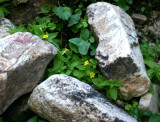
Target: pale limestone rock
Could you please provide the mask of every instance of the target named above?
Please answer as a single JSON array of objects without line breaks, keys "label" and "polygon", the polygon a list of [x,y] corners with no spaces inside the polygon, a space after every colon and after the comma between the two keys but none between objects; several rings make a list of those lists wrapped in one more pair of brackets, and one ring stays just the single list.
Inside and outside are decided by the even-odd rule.
[{"label": "pale limestone rock", "polygon": [[149,90],[150,80],[147,75],[143,61],[143,59],[139,46],[138,39],[136,33],[134,24],[132,20],[129,15],[125,13],[122,9],[118,7],[105,2],[98,2],[93,4],[92,4],[87,8],[88,22],[91,27],[96,38],[99,43],[97,48],[95,57],[98,61],[99,63],[99,67],[101,71],[106,78],[111,79],[123,81],[124,85],[120,88],[120,90],[125,99],[128,100],[132,98],[133,97],[137,97],[141,96],[147,92]]},{"label": "pale limestone rock", "polygon": [[10,35],[10,32],[8,28],[5,27],[8,26],[9,26],[13,28],[15,27],[13,23],[9,20],[5,18],[0,18],[0,38],[2,38],[8,35]]},{"label": "pale limestone rock", "polygon": [[135,23],[140,24],[140,25],[145,23],[147,21],[147,17],[143,15],[134,13],[132,15],[132,19],[133,19]]},{"label": "pale limestone rock", "polygon": [[74,78],[66,75],[61,74],[57,74],[50,77],[35,88],[31,95],[29,99],[28,104],[31,109],[32,110],[43,118],[51,122],[101,122],[99,121],[108,122],[118,121],[125,122],[138,122],[134,118],[128,115],[124,111],[117,107],[113,105],[107,100],[105,99],[103,95],[102,95],[96,91],[89,85]]},{"label": "pale limestone rock", "polygon": [[140,101],[139,102],[139,109],[141,109],[143,111],[147,110],[152,112],[153,113],[158,113],[159,112],[158,109],[158,94],[159,86],[157,85],[153,85],[154,90],[154,94],[148,93],[141,97]]},{"label": "pale limestone rock", "polygon": [[15,33],[15,34],[7,36],[1,39],[0,40],[0,115],[3,113],[12,102],[22,95],[30,92],[35,88],[40,81],[43,76],[45,69],[47,65],[50,61],[56,54],[56,47],[51,44],[47,42],[42,40],[40,37],[32,35],[32,34],[27,32],[25,33],[19,32]]}]

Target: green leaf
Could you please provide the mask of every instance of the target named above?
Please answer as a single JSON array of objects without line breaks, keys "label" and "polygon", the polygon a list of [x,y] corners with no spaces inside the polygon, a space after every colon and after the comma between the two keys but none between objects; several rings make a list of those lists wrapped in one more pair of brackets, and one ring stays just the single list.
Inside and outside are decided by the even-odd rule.
[{"label": "green leaf", "polygon": [[62,62],[56,55],[56,58],[54,60],[54,64],[53,71],[54,71],[58,70],[62,65],[63,67],[64,62]]},{"label": "green leaf", "polygon": [[82,14],[82,10],[78,8],[78,9],[75,10],[75,13],[81,15]]},{"label": "green leaf", "polygon": [[152,116],[152,112],[150,111],[145,111],[144,110],[143,115],[151,117],[149,116]]},{"label": "green leaf", "polygon": [[85,41],[81,41],[79,44],[79,50],[80,54],[85,55],[87,54],[90,46],[90,43],[89,43]]},{"label": "green leaf", "polygon": [[154,94],[154,88],[152,82],[150,85],[149,93]]},{"label": "green leaf", "polygon": [[99,88],[103,88],[100,84],[100,83],[98,78],[93,78],[95,79],[92,79],[93,84]]},{"label": "green leaf", "polygon": [[49,4],[44,4],[41,8],[41,13],[49,13],[49,12],[51,9],[51,5]]},{"label": "green leaf", "polygon": [[42,38],[42,37],[44,34],[42,30],[43,29],[38,28],[34,28],[34,33]]},{"label": "green leaf", "polygon": [[0,9],[0,17],[4,18],[5,15],[4,14],[3,8],[1,6]]},{"label": "green leaf", "polygon": [[115,87],[113,87],[109,89],[110,96],[115,100],[117,99],[117,88]]},{"label": "green leaf", "polygon": [[72,69],[78,65],[79,65],[79,60],[78,60],[71,62],[70,67],[70,69]]},{"label": "green leaf", "polygon": [[101,87],[108,86],[110,86],[110,81],[106,80],[104,82],[100,84]]},{"label": "green leaf", "polygon": [[160,113],[156,113],[158,114],[154,114],[150,117],[149,122],[160,122]]},{"label": "green leaf", "polygon": [[48,39],[54,39],[56,36],[57,38],[58,32],[53,33],[49,34],[49,35]]},{"label": "green leaf", "polygon": [[52,23],[49,23],[48,25],[48,29],[52,31],[56,28],[56,24]]},{"label": "green leaf", "polygon": [[35,117],[30,118],[27,122],[37,122],[38,116],[33,116]]},{"label": "green leaf", "polygon": [[43,120],[42,120],[38,120],[38,122],[47,122]]},{"label": "green leaf", "polygon": [[66,75],[70,75],[72,72],[72,70],[67,70],[66,73]]},{"label": "green leaf", "polygon": [[74,14],[76,15],[72,15],[69,21],[68,26],[69,27],[74,25],[78,23],[80,19],[80,15],[78,14]]},{"label": "green leaf", "polygon": [[84,40],[80,38],[73,38],[68,41],[76,45],[77,46],[79,46],[80,42],[82,42]]},{"label": "green leaf", "polygon": [[126,0],[127,3],[132,4],[134,2],[131,0]]},{"label": "green leaf", "polygon": [[113,86],[117,86],[118,87],[123,85],[123,82],[119,81],[111,81],[113,85]]},{"label": "green leaf", "polygon": [[91,43],[94,43],[95,41],[95,39],[92,35],[89,39],[90,44]]},{"label": "green leaf", "polygon": [[133,109],[133,106],[129,104],[128,104],[124,107],[126,108],[124,109],[129,111]]},{"label": "green leaf", "polygon": [[89,30],[87,29],[82,29],[80,34],[80,38],[86,41],[89,39]]},{"label": "green leaf", "polygon": [[71,17],[72,13],[72,12],[71,8],[67,7],[55,7],[53,8],[53,12],[55,12],[55,13],[59,18],[63,20],[67,20]]}]

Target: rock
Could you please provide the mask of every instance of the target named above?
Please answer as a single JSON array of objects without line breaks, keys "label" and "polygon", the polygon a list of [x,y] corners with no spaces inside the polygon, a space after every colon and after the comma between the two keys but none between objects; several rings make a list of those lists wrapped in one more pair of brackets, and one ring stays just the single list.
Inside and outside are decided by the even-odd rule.
[{"label": "rock", "polygon": [[9,30],[9,29],[5,27],[8,26],[9,26],[13,28],[15,27],[13,23],[9,20],[5,18],[0,18],[0,38],[2,38],[8,35],[10,35]]},{"label": "rock", "polygon": [[13,4],[16,5],[20,4],[21,3],[25,3],[29,1],[30,0],[12,0]]},{"label": "rock", "polygon": [[97,48],[95,57],[99,63],[99,67],[103,75],[108,79],[118,80],[123,81],[124,85],[120,88],[120,90],[125,99],[128,100],[132,98],[133,97],[137,97],[141,96],[146,93],[149,89],[150,84],[150,80],[147,75],[146,72],[144,64],[143,59],[139,46],[138,38],[137,37],[134,24],[132,20],[129,15],[125,13],[122,9],[118,7],[105,2],[98,2],[94,4],[92,4],[87,8],[88,22],[96,38],[99,43]]},{"label": "rock", "polygon": [[56,54],[56,47],[46,41],[41,40],[38,36],[35,36],[30,33],[26,32],[27,33],[18,32],[16,33],[8,36],[1,39],[0,40],[0,99],[0,115],[7,109],[9,105],[10,105],[18,98],[24,94],[31,92],[37,85],[43,77],[44,72],[47,65],[50,61]]},{"label": "rock", "polygon": [[31,95],[29,94],[26,95],[23,95],[23,96],[19,98],[10,106],[9,107],[3,114],[3,121],[6,122],[27,122],[28,118],[30,118],[34,116],[36,114],[32,112],[29,108],[27,104],[29,96]]},{"label": "rock", "polygon": [[[13,7],[12,7],[10,11],[10,15],[7,17],[16,25],[23,24],[27,24],[33,22],[35,18],[41,10],[41,6],[48,2],[48,0],[29,0],[27,3],[18,5],[19,6]],[[51,4],[53,3],[48,3],[50,4]],[[52,0],[51,2],[53,2]]]},{"label": "rock", "polygon": [[150,34],[154,35],[155,40],[156,39],[160,39],[160,13],[158,13],[158,15],[156,19],[154,20],[153,25],[149,26],[148,30]]},{"label": "rock", "polygon": [[159,112],[158,107],[158,94],[159,86],[157,85],[153,85],[154,90],[154,94],[148,93],[141,97],[139,104],[139,109],[141,109],[143,111],[147,110],[152,112],[153,113],[158,113]]},{"label": "rock", "polygon": [[61,74],[57,74],[50,77],[35,88],[31,95],[29,99],[28,104],[31,109],[32,110],[43,118],[51,122],[103,122],[113,121],[130,122],[136,122],[136,120],[132,117],[126,114],[124,111],[113,105],[105,99],[103,95],[102,95],[96,91],[90,86],[89,85],[69,76]]},{"label": "rock", "polygon": [[136,13],[132,14],[132,19],[133,19],[135,23],[140,24],[140,25],[145,23],[147,21],[147,17],[143,15],[139,14],[134,14]]}]

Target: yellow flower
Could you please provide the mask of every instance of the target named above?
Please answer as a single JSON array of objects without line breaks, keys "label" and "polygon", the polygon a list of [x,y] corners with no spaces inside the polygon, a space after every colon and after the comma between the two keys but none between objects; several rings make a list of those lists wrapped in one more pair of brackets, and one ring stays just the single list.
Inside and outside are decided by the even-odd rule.
[{"label": "yellow flower", "polygon": [[89,61],[87,59],[84,64],[84,65],[88,65],[89,63]]},{"label": "yellow flower", "polygon": [[48,38],[48,35],[43,35],[43,38]]},{"label": "yellow flower", "polygon": [[95,77],[95,73],[93,72],[90,73],[90,78],[94,78]]}]

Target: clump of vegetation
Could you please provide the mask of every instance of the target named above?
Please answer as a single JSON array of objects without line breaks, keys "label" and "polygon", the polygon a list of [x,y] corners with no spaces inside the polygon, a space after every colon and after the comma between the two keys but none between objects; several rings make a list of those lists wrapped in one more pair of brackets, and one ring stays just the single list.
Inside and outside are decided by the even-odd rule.
[{"label": "clump of vegetation", "polygon": [[[86,6],[91,3],[96,2],[101,0],[84,0],[80,2],[75,5],[71,7],[64,5],[60,5],[59,1],[55,3],[58,6],[52,6],[49,4],[44,4],[41,9],[40,16],[36,17],[34,21],[26,26],[22,24],[15,28],[8,27],[12,34],[19,31],[24,32],[30,32],[53,44],[57,47],[57,55],[53,61],[49,65],[45,74],[45,78],[47,78],[51,75],[61,73],[69,75],[77,78],[78,79],[91,85],[105,95],[109,99],[116,102],[119,100],[124,103],[124,109],[132,116],[141,121],[144,116],[150,117],[149,122],[156,122],[160,118],[160,113],[154,114],[148,111],[143,112],[138,109],[138,99],[134,99],[128,102],[124,101],[118,91],[120,86],[124,84],[120,81],[115,81],[111,79],[107,79],[102,75],[98,69],[98,64],[94,57],[97,44],[91,32],[87,22],[88,18],[85,14]],[[147,68],[147,73],[151,80],[155,83],[160,83],[160,65],[156,63],[159,59],[160,51],[159,41],[155,44],[148,44],[146,41],[142,40],[141,45],[141,49],[144,57],[144,61]],[[126,11],[128,11],[133,2],[132,0],[111,0],[106,2],[112,2],[112,3],[121,7]],[[32,121],[33,122],[42,122],[42,120],[36,116],[29,119],[28,122]],[[0,16],[4,17],[8,13],[3,10],[3,14],[0,12]],[[0,2],[3,2],[7,0],[1,0]],[[0,122],[3,120],[0,118]]]},{"label": "clump of vegetation", "polygon": [[0,17],[2,17],[2,18],[6,16],[9,12],[6,7],[8,6],[7,1],[11,1],[9,0],[0,0],[0,5],[1,3],[0,8]]}]

